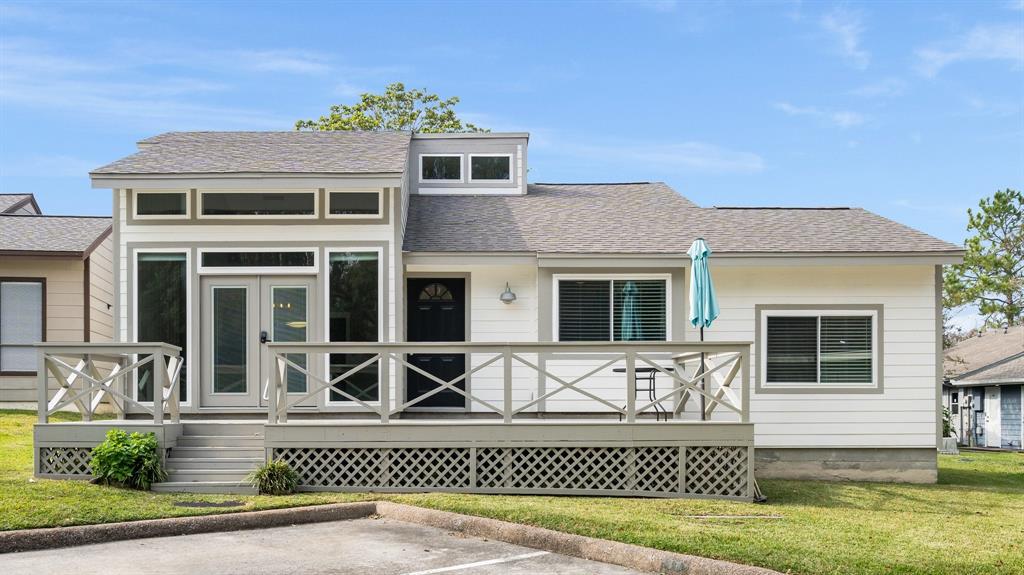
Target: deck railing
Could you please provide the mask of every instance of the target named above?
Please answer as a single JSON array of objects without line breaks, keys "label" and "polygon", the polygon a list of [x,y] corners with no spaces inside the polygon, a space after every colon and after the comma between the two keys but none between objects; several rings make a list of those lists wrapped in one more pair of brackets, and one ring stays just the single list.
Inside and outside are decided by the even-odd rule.
[{"label": "deck railing", "polygon": [[[618,414],[621,421],[633,424],[641,414],[650,414],[670,403],[672,416],[680,417],[694,409],[698,420],[709,420],[717,409],[733,413],[735,421],[749,422],[750,342],[679,343],[675,342],[613,342],[495,343],[457,342],[449,343],[267,343],[270,374],[263,397],[267,400],[269,424],[284,423],[291,413],[330,390],[355,409],[377,416],[381,423],[447,389],[466,398],[467,402],[499,416],[506,424],[530,410],[541,411],[545,401],[570,389],[606,411]],[[409,361],[412,354],[459,354],[472,359],[461,374],[445,381]],[[438,385],[434,389],[416,397],[391,397],[391,370],[414,372]],[[480,371],[501,365],[502,400],[483,398],[472,389],[461,389],[458,385]],[[378,369],[377,401],[368,401],[349,392],[341,385],[357,373]],[[650,369],[670,383],[651,398],[637,399],[637,369]],[[614,400],[581,386],[589,379],[608,376],[614,365],[625,365],[615,374],[622,385]],[[363,355],[367,359],[337,375],[320,375],[331,354]],[[550,365],[562,359],[588,362],[586,372],[573,378],[554,373]],[[537,388],[531,399],[514,403],[515,391],[530,387],[530,378],[514,377],[514,366],[528,367]],[[303,393],[287,393],[285,383],[289,372],[302,374],[308,383]],[[306,361],[296,361],[296,356],[304,356]]]},{"label": "deck railing", "polygon": [[[164,423],[165,410],[173,423],[179,422],[179,376],[182,366],[179,347],[164,343],[42,343],[36,345],[38,355],[37,374],[39,423],[47,423],[50,415],[74,404],[84,421],[90,421],[101,405],[107,400],[119,418],[124,418],[130,405],[152,416],[154,423]],[[151,383],[153,399],[151,405],[144,405],[131,396],[131,385]],[[51,377],[58,384],[51,398]]]}]

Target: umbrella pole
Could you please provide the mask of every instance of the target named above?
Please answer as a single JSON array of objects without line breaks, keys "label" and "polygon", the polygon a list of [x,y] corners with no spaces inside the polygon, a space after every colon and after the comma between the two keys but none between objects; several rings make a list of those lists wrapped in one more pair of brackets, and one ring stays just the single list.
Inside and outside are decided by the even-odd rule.
[{"label": "umbrella pole", "polygon": [[[702,374],[700,387],[702,392],[706,393],[705,376],[704,378],[705,366],[705,354],[702,349],[701,353],[700,372]],[[701,421],[706,420],[706,396],[702,393],[700,396],[700,417]],[[700,341],[704,343],[704,326],[701,324],[700,331]]]}]

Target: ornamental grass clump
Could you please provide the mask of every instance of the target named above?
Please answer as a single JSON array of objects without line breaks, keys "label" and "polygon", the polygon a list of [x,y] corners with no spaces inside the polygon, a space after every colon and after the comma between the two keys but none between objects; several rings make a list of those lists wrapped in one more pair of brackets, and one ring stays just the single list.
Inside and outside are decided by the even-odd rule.
[{"label": "ornamental grass clump", "polygon": [[286,495],[294,493],[298,485],[299,479],[298,475],[285,461],[274,461],[264,464],[253,471],[247,478],[250,484],[262,494],[273,495]]},{"label": "ornamental grass clump", "polygon": [[159,452],[159,447],[155,434],[134,432],[130,434],[120,429],[112,429],[107,432],[105,441],[92,449],[90,464],[96,483],[125,487],[133,489],[148,490],[152,484],[166,479],[166,473],[163,468]]}]

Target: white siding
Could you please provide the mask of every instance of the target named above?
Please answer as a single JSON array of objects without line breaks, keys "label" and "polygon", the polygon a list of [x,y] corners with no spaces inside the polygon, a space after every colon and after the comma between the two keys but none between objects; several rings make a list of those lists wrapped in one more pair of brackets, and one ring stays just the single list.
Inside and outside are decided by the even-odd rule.
[{"label": "white siding", "polygon": [[[755,304],[843,305],[848,304],[880,304],[884,306],[883,335],[883,393],[867,394],[809,393],[789,394],[753,394],[751,402],[751,419],[755,424],[757,445],[761,447],[866,447],[881,446],[904,447],[934,447],[936,442],[936,383],[934,266],[781,267],[746,268],[721,266],[711,268],[721,307],[721,316],[705,334],[706,341],[754,340]],[[686,340],[699,340],[697,330],[688,326]],[[756,365],[759,350],[754,346],[751,364]]]},{"label": "white siding", "polygon": [[113,321],[112,306],[114,302],[113,287],[112,236],[108,236],[90,255],[89,260],[90,282],[89,286],[90,306],[90,319],[89,334],[91,342],[108,342],[113,340]]}]

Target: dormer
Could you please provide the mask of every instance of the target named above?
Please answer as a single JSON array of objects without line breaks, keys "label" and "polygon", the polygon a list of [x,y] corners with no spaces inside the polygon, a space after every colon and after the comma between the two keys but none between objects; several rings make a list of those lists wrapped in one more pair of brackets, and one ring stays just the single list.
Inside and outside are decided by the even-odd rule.
[{"label": "dormer", "polygon": [[424,134],[418,133],[413,135],[410,145],[410,183],[411,193],[421,195],[524,195],[528,192],[526,183],[528,133],[478,133]]}]

